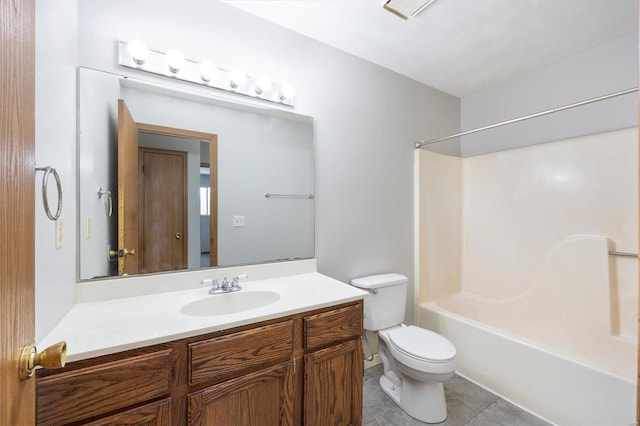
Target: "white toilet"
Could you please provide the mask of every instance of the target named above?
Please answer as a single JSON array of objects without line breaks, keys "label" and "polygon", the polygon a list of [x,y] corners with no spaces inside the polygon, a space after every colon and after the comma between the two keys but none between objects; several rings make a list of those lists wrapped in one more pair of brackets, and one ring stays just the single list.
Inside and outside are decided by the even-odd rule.
[{"label": "white toilet", "polygon": [[455,371],[455,362],[456,350],[452,343],[441,335],[419,327],[402,325],[406,298],[407,276],[389,273],[358,278],[351,281],[352,285],[372,293],[364,300],[364,329],[371,331],[377,331],[379,339],[378,352],[383,363],[384,373],[380,379],[380,384],[384,392],[391,398],[409,415],[423,422],[430,423],[439,423],[447,419],[447,413],[443,382],[452,377]]}]

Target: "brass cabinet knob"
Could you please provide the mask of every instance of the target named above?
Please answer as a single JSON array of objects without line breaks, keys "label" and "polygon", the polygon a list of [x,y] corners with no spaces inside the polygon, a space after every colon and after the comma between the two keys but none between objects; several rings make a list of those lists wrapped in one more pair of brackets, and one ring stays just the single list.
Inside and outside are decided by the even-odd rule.
[{"label": "brass cabinet knob", "polygon": [[182,237],[181,233],[176,233],[175,236],[176,239],[181,239],[181,235]]},{"label": "brass cabinet knob", "polygon": [[55,344],[38,353],[36,349],[35,345],[31,345],[25,346],[22,350],[19,362],[19,376],[21,380],[25,380],[33,376],[34,371],[37,366],[48,369],[62,368],[66,365],[67,347],[66,342],[63,341]]}]

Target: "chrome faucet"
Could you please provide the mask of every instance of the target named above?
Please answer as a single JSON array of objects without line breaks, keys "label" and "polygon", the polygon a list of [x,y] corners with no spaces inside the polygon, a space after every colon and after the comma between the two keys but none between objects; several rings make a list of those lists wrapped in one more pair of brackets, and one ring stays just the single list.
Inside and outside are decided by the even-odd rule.
[{"label": "chrome faucet", "polygon": [[221,292],[229,292],[230,290],[230,284],[226,276],[224,278],[221,284],[220,283],[220,288]]},{"label": "chrome faucet", "polygon": [[216,278],[212,279],[206,279],[200,282],[202,285],[206,285],[211,284],[211,289],[209,290],[209,294],[219,294],[239,291],[242,289],[238,282],[249,277],[245,274],[232,277],[231,283],[225,276],[221,284]]}]

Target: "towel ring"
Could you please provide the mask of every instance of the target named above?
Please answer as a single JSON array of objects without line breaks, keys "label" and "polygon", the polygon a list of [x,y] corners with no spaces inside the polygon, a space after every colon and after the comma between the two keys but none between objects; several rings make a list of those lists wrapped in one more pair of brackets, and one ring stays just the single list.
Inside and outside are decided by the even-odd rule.
[{"label": "towel ring", "polygon": [[[59,218],[61,213],[62,207],[62,188],[60,179],[56,169],[49,166],[44,167],[36,167],[36,171],[44,171],[42,183],[42,199],[46,215],[50,220],[55,221]],[[56,183],[57,191],[58,195],[57,206],[57,210],[55,215],[52,214],[49,205],[47,189],[50,174],[54,176]]]},{"label": "towel ring", "polygon": [[98,199],[101,199],[104,195],[104,201],[105,213],[107,217],[111,217],[113,211],[112,194],[110,190],[103,191],[101,187],[98,190]]}]

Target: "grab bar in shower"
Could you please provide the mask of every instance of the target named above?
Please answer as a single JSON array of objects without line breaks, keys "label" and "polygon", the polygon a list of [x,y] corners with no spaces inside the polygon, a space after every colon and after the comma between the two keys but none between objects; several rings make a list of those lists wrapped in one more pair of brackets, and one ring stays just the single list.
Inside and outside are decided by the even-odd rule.
[{"label": "grab bar in shower", "polygon": [[613,256],[628,257],[638,257],[638,254],[636,253],[621,252],[615,251],[609,251],[609,255]]}]

